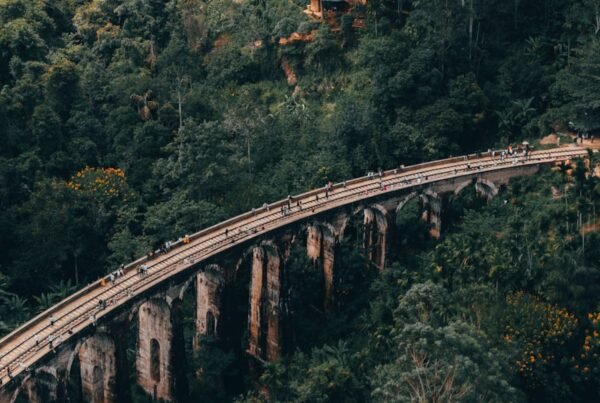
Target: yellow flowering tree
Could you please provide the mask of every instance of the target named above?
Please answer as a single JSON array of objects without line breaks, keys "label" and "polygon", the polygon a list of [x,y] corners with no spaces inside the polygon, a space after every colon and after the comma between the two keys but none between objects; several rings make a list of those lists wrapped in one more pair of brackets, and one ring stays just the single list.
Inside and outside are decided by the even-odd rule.
[{"label": "yellow flowering tree", "polygon": [[126,201],[134,195],[128,192],[127,182],[123,169],[110,167],[104,168],[87,166],[78,172],[67,182],[67,187],[102,204],[116,200]]},{"label": "yellow flowering tree", "polygon": [[507,323],[505,328],[504,339],[506,343],[517,343],[518,356],[515,362],[521,375],[528,378],[534,378],[537,370],[546,368],[554,363],[560,352],[565,350],[565,345],[571,342],[577,330],[579,321],[574,314],[569,312],[565,309],[554,305],[545,303],[538,298],[522,292],[518,292],[507,296]]},{"label": "yellow flowering tree", "polygon": [[588,313],[586,320],[588,325],[584,332],[584,337],[578,357],[573,357],[574,367],[577,376],[586,381],[592,381],[599,378],[600,374],[600,312]]},{"label": "yellow flowering tree", "polygon": [[124,263],[140,255],[147,245],[144,240],[138,240],[131,233],[127,224],[132,221],[136,210],[132,202],[136,194],[129,187],[125,173],[122,169],[111,167],[93,167],[87,166],[74,174],[66,183],[66,188],[74,197],[74,208],[84,210],[89,224],[108,247],[107,254],[105,261],[111,267],[118,263]]},{"label": "yellow flowering tree", "polygon": [[515,353],[514,364],[527,389],[537,399],[546,400],[551,395],[568,400],[572,389],[569,385],[574,383],[582,385],[591,385],[600,373],[600,366],[598,358],[600,354],[600,313],[591,313],[582,319],[564,307],[544,302],[539,298],[523,292],[518,292],[508,295],[506,299],[507,305],[503,338],[507,348]]}]

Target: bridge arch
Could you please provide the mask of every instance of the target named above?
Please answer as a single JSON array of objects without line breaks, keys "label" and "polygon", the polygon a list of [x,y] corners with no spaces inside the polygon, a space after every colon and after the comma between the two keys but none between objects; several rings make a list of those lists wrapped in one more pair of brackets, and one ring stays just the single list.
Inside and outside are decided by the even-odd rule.
[{"label": "bridge arch", "polygon": [[155,337],[150,340],[150,377],[155,383],[159,383],[161,379],[161,358],[160,343]]},{"label": "bridge arch", "polygon": [[402,210],[403,207],[408,203],[415,198],[419,196],[420,195],[416,192],[411,192],[411,193],[404,197],[398,204],[395,210],[396,214],[397,213]]},{"label": "bridge arch", "polygon": [[465,181],[460,184],[454,189],[453,193],[456,197],[457,196],[466,188],[471,185],[474,185],[476,181],[475,177],[470,179]]},{"label": "bridge arch", "polygon": [[35,402],[39,401],[36,391],[35,387],[34,380],[31,375],[27,375],[29,376],[24,377],[18,388],[15,390],[9,403],[16,403]]},{"label": "bridge arch", "polygon": [[486,179],[479,178],[475,184],[476,190],[477,193],[489,201],[498,194],[499,190],[497,186],[491,181]]},{"label": "bridge arch", "polygon": [[460,195],[464,190],[472,185],[474,186],[475,193],[479,196],[484,198],[489,201],[498,194],[499,190],[498,186],[492,181],[484,178],[472,178],[468,180],[463,182],[457,186],[453,192],[453,196],[456,197]]},{"label": "bridge arch", "polygon": [[59,383],[57,375],[56,369],[43,367],[24,377],[19,386],[15,391],[11,400],[10,403],[19,403],[23,402],[36,403],[43,403],[57,400],[58,396]]},{"label": "bridge arch", "polygon": [[[45,339],[51,332],[73,330],[74,334],[69,334],[68,339],[80,337],[86,329],[90,329],[92,315],[96,313],[99,321],[114,318],[117,308],[138,307],[141,300],[186,272],[194,262],[186,262],[183,258],[192,258],[199,262],[225,250],[239,252],[241,243],[245,245],[258,237],[268,236],[269,232],[279,230],[295,223],[304,222],[313,213],[320,216],[338,209],[348,210],[352,205],[367,204],[374,199],[381,200],[385,198],[392,204],[400,195],[415,188],[415,193],[429,186],[444,194],[452,192],[456,183],[462,183],[466,177],[483,177],[496,183],[507,183],[511,177],[533,174],[538,171],[539,166],[579,156],[585,155],[585,150],[566,149],[532,153],[531,159],[516,165],[494,161],[487,157],[477,158],[479,170],[464,170],[462,159],[456,158],[443,161],[436,161],[386,174],[382,179],[386,186],[377,186],[377,182],[366,178],[357,178],[342,186],[336,186],[336,191],[327,198],[316,198],[315,194],[320,195],[324,191],[317,189],[295,197],[306,207],[301,213],[293,207],[290,214],[275,215],[276,207],[285,205],[285,200],[274,203],[270,210],[249,212],[192,235],[190,244],[178,242],[168,255],[158,255],[148,259],[142,258],[128,267],[124,278],[113,285],[98,281],[75,294],[3,339],[0,345],[3,357],[8,357],[14,377],[24,371],[18,364],[20,359],[24,359],[26,364],[33,366],[39,365],[42,354],[33,354],[35,347],[31,341],[34,334],[39,334],[42,346],[47,346]],[[51,314],[64,314],[80,308],[85,314],[86,321],[60,320],[53,329],[38,330],[41,323],[47,323]],[[97,312],[97,305],[91,304],[94,294],[103,287],[102,292],[114,299],[115,305],[101,312]],[[135,276],[135,267],[147,261],[152,269],[147,276]],[[251,227],[258,221],[266,224],[254,232],[240,229]],[[412,177],[427,175],[424,183],[414,184]],[[6,370],[0,372],[0,379],[6,384],[10,382]],[[163,338],[157,337],[161,343],[161,354],[170,348],[162,342]],[[232,244],[221,239],[228,229]],[[492,187],[482,183],[481,188],[491,191]],[[136,284],[133,288],[123,284]],[[13,346],[22,346],[19,351]],[[140,329],[141,334],[148,329]],[[183,257],[179,261],[176,256]]]}]

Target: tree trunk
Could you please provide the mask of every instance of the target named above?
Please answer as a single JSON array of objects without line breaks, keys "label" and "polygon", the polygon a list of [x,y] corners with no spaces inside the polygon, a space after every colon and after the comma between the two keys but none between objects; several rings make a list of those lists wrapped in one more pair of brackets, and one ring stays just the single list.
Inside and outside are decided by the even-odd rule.
[{"label": "tree trunk", "polygon": [[182,164],[182,155],[183,141],[181,137],[181,133],[183,125],[182,112],[182,105],[181,84],[181,80],[180,78],[178,85],[177,95],[178,97],[178,107],[179,119],[178,138],[179,143],[178,152],[178,159],[181,170]]},{"label": "tree trunk", "polygon": [[469,21],[469,65],[471,64],[472,60],[473,38],[474,13],[473,10],[473,0],[470,0]]},{"label": "tree trunk", "polygon": [[[178,103],[179,123],[179,131],[181,130],[183,125],[182,118],[182,101],[181,90],[179,87],[177,93],[178,99]],[[178,85],[181,86],[181,84]]]},{"label": "tree trunk", "polygon": [[246,136],[247,144],[247,149],[248,167],[248,171],[251,175],[252,171],[251,156],[251,142],[250,133],[248,132]]},{"label": "tree trunk", "polygon": [[78,254],[76,253],[74,253],[74,260],[75,278],[75,283],[76,285],[79,284],[78,264]]}]

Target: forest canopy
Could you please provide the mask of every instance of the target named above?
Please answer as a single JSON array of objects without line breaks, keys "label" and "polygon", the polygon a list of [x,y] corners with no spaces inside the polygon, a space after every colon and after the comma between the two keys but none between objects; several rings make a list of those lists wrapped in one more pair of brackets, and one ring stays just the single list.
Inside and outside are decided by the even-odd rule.
[{"label": "forest canopy", "polygon": [[[305,15],[306,0],[0,0],[0,251],[0,331],[2,335],[85,284],[144,253],[152,247],[282,197],[377,170],[491,148],[571,130],[594,134],[600,130],[600,8],[599,0],[370,0],[327,22]],[[361,316],[362,330],[355,338],[335,319],[320,338],[298,347],[298,352],[267,368],[262,379],[276,401],[387,401],[398,396],[432,398],[415,386],[424,374],[432,389],[451,376],[455,386],[441,400],[546,401],[594,401],[599,397],[599,237],[593,231],[584,250],[575,229],[576,216],[594,214],[600,195],[599,183],[580,165],[570,177],[564,172],[545,173],[543,179],[517,182],[488,207],[466,201],[457,208],[456,226],[433,245],[417,222],[406,220],[411,232],[394,248],[410,251],[411,259],[399,259],[376,280],[368,276],[371,302],[360,300],[339,309]],[[566,202],[548,202],[550,187],[564,189]],[[201,398],[232,399],[211,388],[208,397],[192,387]],[[208,385],[214,373],[208,369],[196,385]],[[241,399],[261,399],[250,390]],[[348,267],[367,265],[357,257]],[[414,307],[428,306],[427,316]],[[348,318],[347,330],[359,324]]]}]

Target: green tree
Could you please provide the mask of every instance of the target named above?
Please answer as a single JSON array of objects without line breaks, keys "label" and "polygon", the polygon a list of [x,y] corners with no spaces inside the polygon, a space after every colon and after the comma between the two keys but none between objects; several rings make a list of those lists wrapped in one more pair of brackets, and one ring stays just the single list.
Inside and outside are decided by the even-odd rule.
[{"label": "green tree", "polygon": [[376,368],[372,379],[373,387],[372,398],[376,401],[516,401],[523,399],[515,388],[509,384],[510,374],[502,365],[502,355],[498,350],[491,348],[483,332],[468,324],[448,317],[448,297],[443,288],[429,283],[414,285],[400,300],[394,315],[396,323],[389,345],[391,354],[387,363]]},{"label": "green tree", "polygon": [[144,227],[145,232],[155,243],[161,241],[177,239],[185,234],[192,234],[192,233],[216,223],[225,218],[222,209],[211,203],[204,200],[195,201],[185,192],[178,192],[171,197],[168,201],[162,203],[158,203],[148,208],[145,216]]},{"label": "green tree", "polygon": [[570,68],[564,70],[558,75],[555,90],[558,96],[564,96],[568,102],[566,104],[567,108],[564,120],[571,119],[580,129],[585,130],[597,129],[600,125],[600,103],[595,95],[600,89],[600,40],[592,39],[576,51],[576,55],[573,59]]}]

